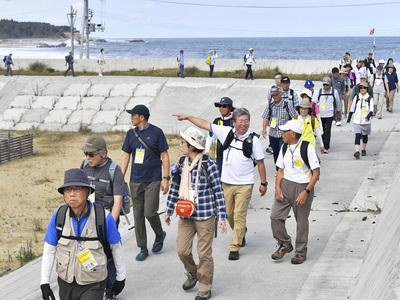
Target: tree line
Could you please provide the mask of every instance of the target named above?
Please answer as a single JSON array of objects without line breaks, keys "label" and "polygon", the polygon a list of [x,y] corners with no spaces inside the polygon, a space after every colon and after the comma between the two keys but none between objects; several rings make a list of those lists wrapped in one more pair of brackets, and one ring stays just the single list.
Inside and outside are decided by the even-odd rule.
[{"label": "tree line", "polygon": [[55,26],[48,23],[38,22],[20,22],[12,20],[2,19],[0,22],[0,38],[4,39],[25,38],[66,38],[65,32],[70,32],[70,26]]}]

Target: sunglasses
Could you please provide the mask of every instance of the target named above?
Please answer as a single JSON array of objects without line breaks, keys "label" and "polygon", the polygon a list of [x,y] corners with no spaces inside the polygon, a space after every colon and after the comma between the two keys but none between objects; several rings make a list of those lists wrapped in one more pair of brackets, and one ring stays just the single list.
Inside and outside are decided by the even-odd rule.
[{"label": "sunglasses", "polygon": [[367,87],[360,87],[360,89],[367,89]]},{"label": "sunglasses", "polygon": [[67,193],[68,194],[72,192],[73,191],[74,191],[78,193],[84,190],[86,188],[81,186],[80,186],[77,186],[73,187],[65,187],[64,189],[64,193]]},{"label": "sunglasses", "polygon": [[95,153],[91,152],[84,152],[84,155],[87,156],[91,157],[92,158],[97,155],[99,154],[99,152]]},{"label": "sunglasses", "polygon": [[217,105],[218,108],[222,108],[220,107],[225,108],[230,107],[227,105]]}]

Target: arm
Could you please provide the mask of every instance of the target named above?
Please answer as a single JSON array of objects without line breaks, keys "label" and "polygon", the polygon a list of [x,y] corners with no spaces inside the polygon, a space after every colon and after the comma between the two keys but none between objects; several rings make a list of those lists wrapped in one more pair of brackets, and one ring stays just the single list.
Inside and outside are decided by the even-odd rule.
[{"label": "arm", "polygon": [[[164,176],[169,176],[170,172],[170,162],[169,158],[168,151],[165,151],[161,153],[162,163],[164,172]],[[161,189],[164,195],[168,192],[169,186],[169,182],[166,178],[162,180]]]},{"label": "arm", "polygon": [[45,299],[50,299],[55,300],[55,297],[53,292],[50,287],[50,279],[51,273],[53,266],[56,253],[57,246],[52,246],[52,245],[45,242],[43,250],[42,262],[41,273],[41,283],[40,287],[42,292],[42,298]]},{"label": "arm", "polygon": [[283,178],[284,174],[284,170],[280,168],[279,169],[276,176],[275,193],[275,198],[279,201],[283,201],[283,194],[281,189],[281,185]]},{"label": "arm", "polygon": [[209,154],[210,148],[212,144],[215,139],[216,138],[214,138],[208,134],[207,137],[205,147],[205,154],[209,156]]},{"label": "arm", "polygon": [[171,222],[170,216],[173,214],[175,206],[175,203],[178,201],[179,185],[173,180],[170,188],[167,200],[166,207],[165,223],[169,226]]},{"label": "arm", "polygon": [[110,244],[110,249],[111,247],[112,254],[116,269],[116,277],[117,281],[122,281],[126,279],[126,272],[124,260],[123,251],[122,247],[121,242],[119,242],[115,244]]},{"label": "arm", "polygon": [[[320,169],[318,168],[312,170],[312,177],[309,183],[307,184],[306,189],[311,191],[314,187],[319,177],[320,171]],[[308,194],[304,189],[299,195],[296,200],[297,205],[300,206],[301,206],[306,202]]]},{"label": "arm", "polygon": [[321,146],[321,154],[323,154],[325,150],[322,138],[321,129],[319,125],[314,131],[315,131],[316,135]]},{"label": "arm", "polygon": [[189,115],[181,114],[173,114],[173,116],[176,116],[179,121],[186,120],[190,121],[192,123],[198,127],[206,130],[210,132],[211,132],[210,124],[211,123],[203,119]]},{"label": "arm", "polygon": [[114,195],[114,203],[111,214],[116,222],[118,220],[122,205],[122,200],[123,196],[121,195]]},{"label": "arm", "polygon": [[124,178],[128,167],[128,166],[130,159],[130,153],[123,152],[123,153],[120,166],[121,166],[121,170],[123,175]]},{"label": "arm", "polygon": [[267,119],[263,119],[263,137],[266,138],[267,138],[267,127],[268,121]]},{"label": "arm", "polygon": [[[266,171],[265,167],[264,160],[258,160],[257,162],[257,166],[261,181],[261,183],[266,183]],[[265,195],[265,194],[267,190],[267,186],[260,185],[259,189],[261,196]]]}]

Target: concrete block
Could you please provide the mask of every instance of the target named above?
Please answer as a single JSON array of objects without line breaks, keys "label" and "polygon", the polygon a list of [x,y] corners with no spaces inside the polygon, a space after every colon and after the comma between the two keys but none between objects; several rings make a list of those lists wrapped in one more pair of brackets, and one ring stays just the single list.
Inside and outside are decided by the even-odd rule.
[{"label": "concrete block", "polygon": [[78,132],[80,130],[81,126],[81,124],[79,123],[76,123],[72,124],[67,124],[61,127],[60,131],[67,132]]},{"label": "concrete block", "polygon": [[104,97],[100,96],[95,96],[97,97],[83,97],[81,100],[80,104],[78,105],[78,109],[82,109],[84,110],[88,109],[99,110],[101,106],[104,101]]},{"label": "concrete block", "polygon": [[40,124],[44,120],[47,115],[49,111],[48,109],[41,108],[39,109],[35,109],[27,110],[23,115],[21,119],[22,124],[23,123],[28,122],[32,122]]},{"label": "concrete block", "polygon": [[55,122],[47,122],[39,125],[38,128],[39,130],[56,131],[60,131],[61,129],[64,125],[63,123]]},{"label": "concrete block", "polygon": [[49,111],[49,114],[45,117],[44,122],[47,123],[51,123],[55,122],[59,123],[63,125],[66,124],[68,119],[72,112],[72,110],[66,109],[62,110],[55,110]]},{"label": "concrete block", "polygon": [[72,112],[68,120],[68,124],[91,124],[92,119],[93,117],[97,112],[97,110],[92,110],[86,109],[88,110],[79,110]]},{"label": "concrete block", "polygon": [[131,109],[135,106],[139,104],[142,104],[148,107],[150,106],[150,103],[155,99],[152,97],[148,97],[144,96],[142,97],[134,97],[129,99],[126,105],[126,109]]},{"label": "concrete block", "polygon": [[104,124],[115,125],[116,123],[117,118],[120,113],[120,111],[114,111],[98,111],[93,118],[92,123],[92,125]]},{"label": "concrete block", "polygon": [[37,96],[35,100],[33,102],[31,106],[31,108],[35,109],[38,108],[45,108],[51,110],[53,109],[55,104],[57,101],[58,97],[56,96]]},{"label": "concrete block", "polygon": [[113,97],[119,96],[132,97],[133,95],[133,93],[136,88],[138,84],[134,83],[124,83],[122,84],[118,84],[114,86],[110,93],[110,96]]},{"label": "concrete block", "polygon": [[63,96],[66,89],[68,88],[68,84],[66,83],[54,83],[47,85],[43,90],[41,94],[41,95],[50,96]]},{"label": "concrete block", "polygon": [[82,84],[78,83],[76,84],[72,84],[64,91],[63,96],[77,96],[81,95],[82,96],[87,95],[87,91],[88,91],[91,85],[90,83],[84,83]]},{"label": "concrete block", "polygon": [[120,113],[117,120],[116,124],[119,125],[126,125],[131,126],[130,114],[129,114],[125,111],[124,111]]},{"label": "concrete block", "polygon": [[54,109],[64,109],[64,108],[73,110],[77,109],[78,105],[79,104],[81,100],[79,96],[67,96],[65,97],[60,97],[56,103],[54,107]]},{"label": "concrete block", "polygon": [[142,84],[138,85],[134,92],[134,96],[136,97],[145,96],[155,97],[162,86],[163,85],[159,84],[145,83],[146,84]]},{"label": "concrete block", "polygon": [[39,122],[22,122],[15,125],[14,130],[30,130],[40,127],[38,126],[42,124]]},{"label": "concrete block", "polygon": [[96,124],[93,124],[89,126],[89,129],[93,132],[100,132],[98,133],[104,132],[111,131],[113,127],[113,125],[105,123],[100,123]]},{"label": "concrete block", "polygon": [[24,108],[28,109],[31,108],[32,103],[35,97],[36,96],[30,95],[21,95],[14,97],[13,101],[9,104],[9,108]]},{"label": "concrete block", "polygon": [[47,84],[49,83],[46,83],[48,82],[35,80],[30,83],[26,84],[20,91],[20,95],[33,95],[37,96],[42,94],[42,92]]},{"label": "concrete block", "polygon": [[101,108],[103,111],[112,110],[116,110],[120,111],[120,112],[125,110],[125,107],[129,99],[129,97],[124,97],[121,96],[117,97],[110,97],[104,100],[104,101],[101,106]]},{"label": "concrete block", "polygon": [[110,94],[111,89],[115,86],[111,84],[95,84],[91,86],[87,93],[88,96],[99,96],[108,97]]},{"label": "concrete block", "polygon": [[10,121],[0,121],[0,129],[3,130],[12,130],[14,127],[14,122]]},{"label": "concrete block", "polygon": [[111,131],[121,131],[126,132],[133,127],[130,125],[116,125],[112,127]]},{"label": "concrete block", "polygon": [[3,120],[6,121],[19,122],[22,116],[27,110],[26,108],[14,108],[12,109],[6,109],[3,114]]}]

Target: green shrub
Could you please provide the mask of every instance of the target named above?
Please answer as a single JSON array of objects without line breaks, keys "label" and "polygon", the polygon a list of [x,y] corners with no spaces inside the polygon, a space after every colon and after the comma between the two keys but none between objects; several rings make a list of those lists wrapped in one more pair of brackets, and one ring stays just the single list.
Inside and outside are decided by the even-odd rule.
[{"label": "green shrub", "polygon": [[46,72],[47,70],[50,74],[51,73],[55,72],[55,69],[53,68],[48,67],[47,69],[46,67]]},{"label": "green shrub", "polygon": [[47,67],[47,65],[45,63],[36,61],[36,62],[30,64],[29,66],[29,70],[37,72],[43,72]]}]

